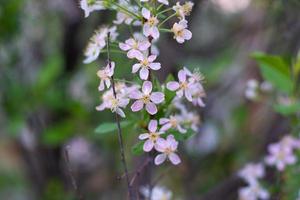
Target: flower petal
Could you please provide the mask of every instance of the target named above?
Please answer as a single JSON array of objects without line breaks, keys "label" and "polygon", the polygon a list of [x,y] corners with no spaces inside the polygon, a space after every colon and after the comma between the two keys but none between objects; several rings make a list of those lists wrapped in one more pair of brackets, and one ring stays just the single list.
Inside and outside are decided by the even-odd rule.
[{"label": "flower petal", "polygon": [[178,89],[179,87],[179,83],[175,81],[170,81],[172,82],[168,82],[167,85],[167,89],[172,90],[170,91],[174,91]]},{"label": "flower petal", "polygon": [[153,148],[154,146],[154,144],[152,140],[147,140],[144,144],[143,146],[143,150],[146,152],[150,152]]},{"label": "flower petal", "polygon": [[149,64],[149,67],[153,70],[159,70],[161,68],[161,64],[157,62]]},{"label": "flower petal", "polygon": [[148,125],[148,130],[153,133],[154,132],[156,132],[158,123],[157,120],[150,120],[149,124]]},{"label": "flower petal", "polygon": [[169,159],[174,165],[178,165],[181,161],[181,160],[177,154],[175,153],[170,153],[168,156]]},{"label": "flower petal", "polygon": [[185,82],[186,80],[186,72],[184,70],[180,70],[178,73],[178,78],[180,82]]},{"label": "flower petal", "polygon": [[155,103],[156,104],[162,103],[164,101],[165,97],[163,93],[159,92],[153,92],[150,97],[151,101]]},{"label": "flower petal", "polygon": [[145,19],[149,19],[151,16],[151,14],[149,10],[145,8],[142,8],[142,15]]},{"label": "flower petal", "polygon": [[142,92],[145,94],[147,94],[147,95],[151,93],[152,89],[152,83],[149,81],[144,81],[142,88]]},{"label": "flower petal", "polygon": [[149,75],[149,70],[147,68],[143,67],[142,67],[139,73],[140,78],[143,80],[147,80]]},{"label": "flower petal", "polygon": [[154,161],[155,165],[159,165],[163,163],[166,159],[167,155],[166,157],[166,154],[160,154],[156,156]]},{"label": "flower petal", "polygon": [[132,104],[131,109],[134,113],[135,112],[139,111],[143,108],[144,104],[142,100],[138,100],[136,101]]},{"label": "flower petal", "polygon": [[141,66],[138,62],[136,65],[135,63],[132,67],[132,73],[136,73],[141,67]]},{"label": "flower petal", "polygon": [[140,134],[139,137],[140,140],[148,139],[149,137],[149,133],[142,133],[144,134]]},{"label": "flower petal", "polygon": [[157,113],[157,108],[155,104],[151,102],[150,102],[146,104],[146,109],[149,114],[153,115]]}]

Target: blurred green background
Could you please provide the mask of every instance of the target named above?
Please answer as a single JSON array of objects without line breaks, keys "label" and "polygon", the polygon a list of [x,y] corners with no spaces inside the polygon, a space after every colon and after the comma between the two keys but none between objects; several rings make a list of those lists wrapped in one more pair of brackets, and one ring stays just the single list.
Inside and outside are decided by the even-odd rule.
[{"label": "blurred green background", "polygon": [[[113,117],[110,112],[96,112],[95,108],[100,102],[100,95],[97,90],[98,82],[96,71],[105,64],[105,55],[101,56],[100,61],[87,65],[82,64],[83,50],[94,29],[103,24],[111,24],[116,13],[106,11],[94,13],[85,20],[76,0],[0,0],[0,175],[0,199],[11,200],[62,200],[75,199],[74,194],[63,156],[63,148],[69,147],[70,161],[80,188],[86,199],[124,199],[125,190],[123,182],[118,179],[122,175],[116,134],[97,134],[94,129],[102,123],[112,121]],[[207,92],[206,107],[198,111],[202,118],[202,125],[199,133],[189,142],[181,146],[181,156],[184,162],[178,167],[164,166],[156,170],[155,175],[168,170],[159,183],[172,190],[177,199],[197,200],[202,199],[235,199],[237,190],[243,183],[235,176],[235,172],[248,162],[259,159],[266,150],[266,144],[276,140],[283,134],[289,131],[288,121],[273,112],[268,97],[259,103],[246,101],[244,94],[247,80],[251,78],[261,79],[257,65],[250,56],[251,52],[258,51],[287,56],[295,56],[300,46],[300,0],[197,0],[192,14],[189,20],[193,39],[183,45],[176,44],[171,35],[163,35],[157,44],[160,49],[159,59],[164,69],[157,75],[162,82],[169,73],[175,74],[183,66],[198,68],[206,77],[204,86]],[[132,155],[130,146],[138,140],[133,128],[125,128],[126,152],[129,159],[130,173],[143,162],[143,156]],[[113,54],[113,58],[119,66],[116,77],[123,78],[130,78],[130,65],[125,57]],[[120,26],[120,40],[126,39],[128,35],[126,27]]]}]

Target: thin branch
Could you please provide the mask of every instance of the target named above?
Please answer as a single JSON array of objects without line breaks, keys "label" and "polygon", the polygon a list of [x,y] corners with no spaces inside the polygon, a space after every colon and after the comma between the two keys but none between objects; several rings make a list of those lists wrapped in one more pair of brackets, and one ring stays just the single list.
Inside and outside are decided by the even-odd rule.
[{"label": "thin branch", "polygon": [[78,199],[80,200],[84,200],[84,199],[79,189],[78,185],[74,176],[74,174],[70,164],[68,151],[68,147],[66,147],[63,149],[64,153],[64,157],[65,161],[69,176],[70,176],[71,182],[76,194]]},{"label": "thin branch", "polygon": [[145,161],[135,173],[132,178],[130,182],[130,186],[134,186],[133,185],[136,179],[142,172],[147,166],[150,161],[151,163],[151,159],[148,158],[147,157]]},{"label": "thin branch", "polygon": [[[124,147],[122,132],[120,122],[119,116],[116,112],[115,114],[115,118],[117,126],[118,132],[118,139],[120,148],[121,158],[121,159],[123,166],[126,179],[128,194],[129,192],[129,198],[130,200],[134,200],[135,198],[132,192],[132,189],[130,185],[128,171],[125,154]],[[107,37],[107,61],[110,68],[111,68],[110,51],[110,32],[108,32]],[[114,77],[112,75],[111,79],[112,83],[113,94],[115,98],[116,99],[117,99],[117,95],[115,87]]]}]

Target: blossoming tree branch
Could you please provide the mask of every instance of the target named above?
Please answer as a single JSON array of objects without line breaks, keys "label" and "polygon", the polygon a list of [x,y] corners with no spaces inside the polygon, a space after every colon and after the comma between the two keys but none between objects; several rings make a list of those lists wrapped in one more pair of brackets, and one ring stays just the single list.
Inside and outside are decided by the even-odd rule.
[{"label": "blossoming tree branch", "polygon": [[[181,44],[191,39],[192,34],[188,27],[187,18],[192,10],[193,2],[186,2],[182,4],[178,2],[172,6],[168,0],[137,0],[133,1],[127,0],[81,0],[80,5],[84,12],[85,17],[89,17],[92,12],[103,10],[116,11],[116,18],[111,25],[99,27],[91,38],[84,53],[85,57],[83,62],[87,64],[96,61],[102,52],[107,55],[107,64],[97,72],[100,82],[98,89],[102,96],[100,105],[95,108],[99,111],[110,110],[115,116],[123,167],[128,189],[129,199],[137,199],[137,194],[132,187],[131,178],[128,173],[125,151],[126,146],[123,140],[121,121],[129,115],[142,120],[141,123],[137,122],[136,136],[139,141],[135,147],[136,152],[140,150],[150,154],[150,162],[158,166],[166,162],[175,165],[182,163],[178,149],[179,143],[198,131],[200,120],[198,114],[188,109],[187,103],[193,106],[205,107],[203,99],[206,95],[202,83],[204,77],[197,71],[193,72],[186,67],[179,70],[177,78],[170,76],[165,83],[160,83],[154,73],[165,68],[159,61],[159,50],[156,45],[159,40],[161,34],[172,34],[175,41]],[[133,62],[133,66],[118,66],[109,53],[114,51],[119,52]],[[115,77],[115,72],[120,67],[126,67],[131,68],[132,76],[131,80],[126,80],[122,77]],[[118,28],[118,27],[126,25],[131,37],[123,41],[118,41]],[[142,192],[146,198],[152,199],[152,194],[157,193],[150,186]],[[166,25],[169,20],[176,20],[172,27]]]}]

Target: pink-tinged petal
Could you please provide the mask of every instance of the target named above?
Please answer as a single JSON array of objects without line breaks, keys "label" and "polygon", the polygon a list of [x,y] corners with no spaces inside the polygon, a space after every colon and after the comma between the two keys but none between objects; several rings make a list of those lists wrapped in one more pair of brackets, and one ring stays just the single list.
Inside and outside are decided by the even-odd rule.
[{"label": "pink-tinged petal", "polygon": [[146,37],[150,36],[151,32],[151,27],[147,24],[146,23],[143,27],[143,33]]},{"label": "pink-tinged petal", "polygon": [[157,113],[157,108],[155,104],[151,102],[150,102],[146,104],[146,109],[149,114],[153,115]]},{"label": "pink-tinged petal", "polygon": [[163,163],[166,159],[167,158],[166,154],[160,154],[156,156],[154,161],[155,165],[159,165]]},{"label": "pink-tinged petal", "polygon": [[153,70],[159,70],[161,68],[161,64],[157,62],[149,64],[149,67]]},{"label": "pink-tinged petal", "polygon": [[105,81],[101,80],[99,85],[98,88],[99,91],[103,91],[105,88],[104,82]]},{"label": "pink-tinged petal", "polygon": [[294,164],[297,160],[295,156],[293,155],[290,155],[286,156],[286,163],[290,164]]},{"label": "pink-tinged petal", "polygon": [[140,140],[144,140],[149,138],[149,133],[142,133],[144,134],[140,134],[139,137]]},{"label": "pink-tinged petal", "polygon": [[131,47],[135,45],[136,44],[136,40],[132,39],[134,38],[130,38],[126,40],[125,43],[129,45]]},{"label": "pink-tinged petal", "polygon": [[192,72],[187,68],[185,67],[183,68],[186,74],[186,75],[191,76],[192,76]]},{"label": "pink-tinged petal", "polygon": [[150,62],[152,62],[158,57],[156,55],[150,55],[148,58],[149,63]]},{"label": "pink-tinged petal", "polygon": [[180,44],[184,43],[184,38],[179,36],[178,36],[175,38],[178,43]]},{"label": "pink-tinged petal", "polygon": [[192,102],[193,100],[191,92],[189,90],[185,90],[184,92],[185,96],[186,97],[188,101]]},{"label": "pink-tinged petal", "polygon": [[165,97],[163,93],[159,92],[153,92],[150,96],[150,100],[156,104],[162,103],[165,99]]},{"label": "pink-tinged petal", "polygon": [[136,73],[141,67],[141,64],[137,63],[138,64],[134,64],[132,67],[132,73]]},{"label": "pink-tinged petal", "polygon": [[124,43],[119,43],[119,48],[124,51],[127,51],[132,48],[128,45]]},{"label": "pink-tinged petal", "polygon": [[149,76],[149,70],[147,68],[143,67],[142,67],[139,73],[140,78],[143,80],[147,80]]},{"label": "pink-tinged petal", "polygon": [[154,132],[156,132],[158,123],[157,124],[157,120],[150,120],[149,124],[148,125],[148,130],[153,133]]},{"label": "pink-tinged petal", "polygon": [[183,31],[183,35],[185,40],[190,40],[192,37],[192,32],[186,29],[184,30]]},{"label": "pink-tinged petal", "polygon": [[164,132],[168,130],[172,127],[172,124],[171,123],[167,123],[161,127],[160,131],[163,131]]},{"label": "pink-tinged petal", "polygon": [[151,36],[155,39],[158,39],[160,35],[159,31],[157,27],[153,27],[152,30]]},{"label": "pink-tinged petal", "polygon": [[175,153],[170,153],[168,156],[169,159],[174,165],[178,165],[181,161],[181,160],[177,154]]},{"label": "pink-tinged petal", "polygon": [[169,120],[171,119],[165,118],[161,118],[160,120],[159,118],[159,123],[160,125],[165,124],[171,121]]},{"label": "pink-tinged petal", "polygon": [[151,16],[151,14],[149,10],[145,8],[142,8],[142,15],[145,19],[149,19]]},{"label": "pink-tinged petal", "polygon": [[150,152],[153,148],[154,146],[154,144],[152,140],[147,140],[144,144],[143,146],[143,150],[146,152]]},{"label": "pink-tinged petal", "polygon": [[165,5],[169,5],[169,4],[168,0],[159,0],[157,1]]},{"label": "pink-tinged petal", "polygon": [[106,108],[106,104],[104,103],[102,103],[102,104],[96,107],[97,112],[98,111],[102,111]]},{"label": "pink-tinged petal", "polygon": [[183,89],[182,91],[181,89],[176,92],[177,97],[181,98],[183,95]]},{"label": "pink-tinged petal", "polygon": [[148,41],[147,40],[139,42],[138,47],[138,48],[140,51],[144,51],[148,49],[151,45],[152,44]]},{"label": "pink-tinged petal", "polygon": [[140,99],[144,96],[143,95],[139,90],[135,90],[133,91],[129,94],[129,98],[134,99]]},{"label": "pink-tinged petal", "polygon": [[129,99],[127,98],[121,98],[123,99],[119,99],[119,107],[125,108],[129,103]]},{"label": "pink-tinged petal", "polygon": [[108,75],[111,76],[114,74],[115,64],[115,62],[111,62],[110,65],[110,67]]},{"label": "pink-tinged petal", "polygon": [[139,60],[142,59],[143,59],[143,55],[140,51],[133,49],[132,48],[129,52],[128,50],[127,57],[131,59],[135,58]]},{"label": "pink-tinged petal", "polygon": [[116,111],[117,114],[123,118],[127,117],[126,116],[124,112],[121,108],[117,108]]},{"label": "pink-tinged petal", "polygon": [[152,89],[152,83],[149,81],[144,81],[142,88],[142,92],[147,95],[151,93]]},{"label": "pink-tinged petal", "polygon": [[197,104],[201,107],[205,107],[206,106],[202,99],[200,98],[197,99]]},{"label": "pink-tinged petal", "polygon": [[167,89],[172,90],[170,91],[174,91],[178,89],[179,87],[179,83],[175,81],[170,81],[172,82],[168,82],[167,85]]},{"label": "pink-tinged petal", "polygon": [[186,72],[184,70],[180,70],[178,73],[178,78],[180,82],[185,82],[186,80]]},{"label": "pink-tinged petal", "polygon": [[178,125],[177,128],[180,133],[186,133],[188,131],[185,129],[181,127],[183,126]]},{"label": "pink-tinged petal", "polygon": [[140,111],[144,106],[144,104],[142,100],[138,100],[134,102],[131,107],[131,110],[134,112]]},{"label": "pink-tinged petal", "polygon": [[158,138],[156,141],[155,148],[158,152],[164,152],[164,151],[166,147],[166,140],[162,138]]}]

